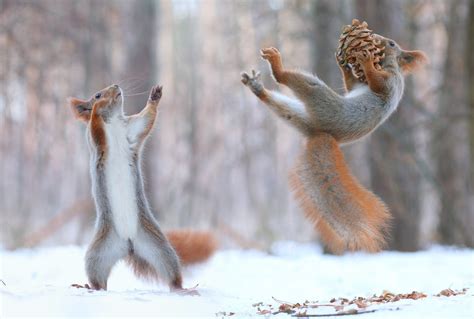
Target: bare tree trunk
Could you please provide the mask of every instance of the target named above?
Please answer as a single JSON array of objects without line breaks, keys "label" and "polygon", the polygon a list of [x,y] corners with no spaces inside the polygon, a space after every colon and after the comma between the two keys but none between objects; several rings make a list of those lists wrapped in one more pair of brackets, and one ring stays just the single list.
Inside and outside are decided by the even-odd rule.
[{"label": "bare tree trunk", "polygon": [[330,86],[333,87],[340,85],[340,74],[335,61],[334,55],[338,37],[342,26],[340,22],[339,16],[341,1],[321,0],[312,2],[312,19],[313,25],[310,35],[311,55],[311,60],[313,72]]},{"label": "bare tree trunk", "polygon": [[81,35],[82,39],[82,54],[84,61],[84,70],[85,74],[84,89],[84,94],[92,96],[97,91],[112,83],[107,83],[110,70],[110,54],[109,49],[103,39],[109,36],[104,16],[107,8],[100,4],[91,0],[83,2],[83,7],[79,8],[80,14],[83,10],[88,16],[88,21],[86,31]]},{"label": "bare tree trunk", "polygon": [[466,35],[467,41],[467,49],[465,54],[465,58],[467,66],[468,84],[467,89],[469,93],[469,124],[470,130],[469,134],[470,154],[470,179],[469,183],[471,188],[471,209],[474,205],[474,196],[473,192],[474,184],[474,60],[472,57],[472,52],[474,52],[474,1],[470,1],[469,13],[468,20],[468,27]]},{"label": "bare tree trunk", "polygon": [[466,1],[455,1],[450,3],[449,21],[447,27],[447,41],[443,81],[441,89],[439,112],[439,124],[435,132],[434,149],[434,157],[436,161],[438,187],[440,199],[439,239],[442,243],[459,245],[474,246],[473,218],[474,208],[469,205],[470,195],[468,178],[470,169],[467,143],[468,133],[468,122],[463,115],[459,121],[456,114],[465,114],[468,110],[466,98],[467,80],[466,68],[459,61],[464,61],[472,60],[472,52],[465,51],[466,38],[465,34],[467,27],[466,13],[467,5]]},{"label": "bare tree trunk", "polygon": [[181,97],[175,99],[181,103],[181,118],[178,118],[180,132],[186,154],[187,160],[185,164],[187,176],[182,185],[182,190],[178,190],[178,197],[181,202],[179,212],[181,225],[192,219],[195,213],[199,211],[196,200],[199,195],[198,175],[201,168],[200,158],[201,149],[199,144],[201,124],[198,121],[198,105],[200,101],[198,99],[198,69],[201,57],[199,41],[199,36],[197,32],[198,26],[198,18],[190,3],[186,3],[186,11],[183,16],[176,20],[177,25],[175,27],[178,32],[183,35],[182,39],[176,37],[176,48],[174,66],[174,73],[180,76],[175,77],[176,85],[175,93]]},{"label": "bare tree trunk", "polygon": [[[413,90],[411,81],[406,81],[405,95],[401,102],[397,112],[371,136],[369,151],[371,155],[371,182],[374,192],[386,202],[394,218],[392,225],[389,248],[404,251],[414,251],[420,249],[420,210],[421,206],[420,193],[421,177],[416,166],[416,159],[415,136],[414,132],[406,129],[413,126],[416,116],[413,106],[414,102]],[[411,23],[400,18],[405,16],[401,1],[386,0],[378,1],[366,1],[362,0],[357,2],[356,8],[359,18],[367,21],[369,25],[375,32],[394,39],[399,43],[404,41],[411,42],[407,35],[409,31],[412,35],[416,30],[411,29],[404,31],[406,22]]]}]

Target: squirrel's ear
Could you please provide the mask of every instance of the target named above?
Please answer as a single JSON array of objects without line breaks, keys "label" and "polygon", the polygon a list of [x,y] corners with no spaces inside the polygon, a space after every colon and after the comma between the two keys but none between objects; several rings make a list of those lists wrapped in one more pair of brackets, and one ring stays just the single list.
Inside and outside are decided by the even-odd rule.
[{"label": "squirrel's ear", "polygon": [[87,122],[90,120],[91,110],[90,103],[87,101],[71,97],[69,98],[68,99],[68,103],[72,110],[76,118],[85,122]]},{"label": "squirrel's ear", "polygon": [[398,63],[404,74],[408,74],[411,73],[427,63],[428,59],[425,53],[422,51],[417,50],[413,51],[406,51],[402,50],[402,51],[398,58]]}]

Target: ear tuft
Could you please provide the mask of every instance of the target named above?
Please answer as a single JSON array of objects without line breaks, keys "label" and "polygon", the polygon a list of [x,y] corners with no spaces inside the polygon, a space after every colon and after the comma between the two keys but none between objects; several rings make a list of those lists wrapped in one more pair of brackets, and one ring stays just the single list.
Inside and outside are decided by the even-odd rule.
[{"label": "ear tuft", "polygon": [[429,62],[427,55],[422,51],[416,50],[414,51],[402,51],[399,57],[398,62],[404,74],[409,74],[415,71]]},{"label": "ear tuft", "polygon": [[76,118],[82,121],[87,122],[89,121],[91,112],[91,108],[89,107],[89,103],[90,102],[79,99],[73,97],[69,97],[67,101],[68,101],[68,104],[71,108]]}]

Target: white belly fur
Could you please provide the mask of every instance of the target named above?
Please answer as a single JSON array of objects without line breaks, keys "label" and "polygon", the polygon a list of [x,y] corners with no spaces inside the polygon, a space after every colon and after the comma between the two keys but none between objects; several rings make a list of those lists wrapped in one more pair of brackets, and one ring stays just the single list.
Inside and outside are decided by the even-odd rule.
[{"label": "white belly fur", "polygon": [[111,208],[114,225],[117,232],[120,237],[125,239],[134,238],[137,232],[138,220],[138,211],[136,195],[134,189],[135,182],[133,178],[130,162],[131,154],[126,136],[126,129],[125,124],[117,120],[113,119],[111,123],[106,125],[107,142],[108,150],[106,168],[105,173],[106,177],[107,193]]}]

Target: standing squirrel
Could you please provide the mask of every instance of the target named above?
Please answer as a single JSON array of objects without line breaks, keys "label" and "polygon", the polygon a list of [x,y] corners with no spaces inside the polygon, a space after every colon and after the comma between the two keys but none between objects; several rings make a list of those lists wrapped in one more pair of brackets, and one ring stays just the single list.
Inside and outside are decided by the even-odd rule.
[{"label": "standing squirrel", "polygon": [[306,215],[315,225],[327,247],[334,252],[339,253],[345,250],[364,250],[372,252],[380,250],[385,244],[384,234],[387,229],[391,216],[383,201],[362,186],[351,173],[338,144],[350,143],[370,134],[395,111],[402,97],[404,89],[404,77],[426,62],[426,55],[421,51],[405,51],[391,39],[375,35],[385,46],[385,58],[381,64],[382,70],[375,69],[373,58],[368,52],[357,52],[356,58],[364,73],[368,84],[361,83],[354,75],[350,66],[340,66],[347,93],[343,97],[335,92],[316,76],[307,73],[284,69],[279,51],[274,48],[261,49],[261,55],[270,65],[275,80],[291,89],[297,98],[291,98],[274,91],[265,89],[259,77],[259,72],[252,71],[252,75],[242,72],[241,81],[264,103],[281,118],[293,126],[307,138],[306,146],[290,176],[290,184]]},{"label": "standing squirrel", "polygon": [[86,253],[86,271],[90,285],[94,290],[107,289],[107,281],[112,268],[117,261],[124,258],[131,264],[137,275],[151,279],[164,279],[172,291],[183,291],[180,260],[186,264],[205,260],[214,252],[216,245],[212,235],[205,232],[183,231],[172,231],[165,236],[153,216],[145,193],[141,169],[142,148],[154,125],[159,102],[162,95],[162,87],[156,86],[152,88],[146,107],[138,114],[125,116],[123,112],[123,98],[122,91],[118,85],[112,85],[98,92],[88,101],[70,97],[69,103],[76,117],[87,123],[87,137],[90,153],[90,171],[92,182],[92,190],[97,213],[94,238]]}]

